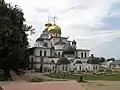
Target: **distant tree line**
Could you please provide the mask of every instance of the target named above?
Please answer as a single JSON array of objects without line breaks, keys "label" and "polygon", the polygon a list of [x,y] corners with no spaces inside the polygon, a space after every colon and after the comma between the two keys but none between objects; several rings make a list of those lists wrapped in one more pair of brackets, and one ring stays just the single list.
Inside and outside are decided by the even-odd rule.
[{"label": "distant tree line", "polygon": [[103,57],[94,57],[94,55],[92,53],[91,55],[88,59],[89,61],[92,60],[94,64],[95,63],[99,63],[99,64],[104,62],[107,61],[115,61],[115,58],[111,58],[107,59]]}]

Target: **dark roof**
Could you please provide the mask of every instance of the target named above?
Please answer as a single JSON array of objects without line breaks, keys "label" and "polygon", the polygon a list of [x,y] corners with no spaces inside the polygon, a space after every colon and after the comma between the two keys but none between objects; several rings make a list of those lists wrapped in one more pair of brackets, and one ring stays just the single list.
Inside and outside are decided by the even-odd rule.
[{"label": "dark roof", "polygon": [[49,39],[56,38],[68,39],[67,37],[60,37],[54,36]]},{"label": "dark roof", "polygon": [[48,32],[48,28],[44,28],[46,29],[42,32]]},{"label": "dark roof", "polygon": [[38,37],[36,41],[43,41],[43,38],[39,37],[39,39]]},{"label": "dark roof", "polygon": [[45,42],[44,41],[43,46],[47,47],[49,45],[47,44],[49,43]]},{"label": "dark roof", "polygon": [[96,60],[88,60],[87,63],[90,64],[98,64],[100,63]]},{"label": "dark roof", "polygon": [[83,49],[77,49],[77,51],[89,51],[91,50]]},{"label": "dark roof", "polygon": [[67,44],[63,49],[63,54],[74,54],[75,53],[75,49],[69,44]]},{"label": "dark roof", "polygon": [[63,51],[63,49],[55,49],[55,51]]},{"label": "dark roof", "polygon": [[75,51],[76,51],[76,47],[72,46]]},{"label": "dark roof", "polygon": [[55,64],[54,60],[53,60],[49,63],[51,64]]},{"label": "dark roof", "polygon": [[76,64],[82,64],[82,62],[78,60],[77,59]]},{"label": "dark roof", "polygon": [[56,45],[63,45],[67,44],[60,39],[59,41],[54,44]]},{"label": "dark roof", "polygon": [[99,64],[99,62],[96,58],[92,57],[89,57],[87,63],[90,64]]},{"label": "dark roof", "polygon": [[42,46],[40,47],[31,47],[35,49],[37,48],[48,49],[52,49],[49,47]]},{"label": "dark roof", "polygon": [[65,57],[63,56],[62,56],[58,59],[57,64],[57,65],[66,64],[70,64],[69,60]]}]

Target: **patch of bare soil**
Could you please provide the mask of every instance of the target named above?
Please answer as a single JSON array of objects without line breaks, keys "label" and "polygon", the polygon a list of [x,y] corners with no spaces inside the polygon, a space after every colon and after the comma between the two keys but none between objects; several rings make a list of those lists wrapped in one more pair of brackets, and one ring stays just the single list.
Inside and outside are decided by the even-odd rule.
[{"label": "patch of bare soil", "polygon": [[120,90],[120,82],[118,81],[90,81],[90,83],[85,83],[81,84],[87,89],[85,90]]}]

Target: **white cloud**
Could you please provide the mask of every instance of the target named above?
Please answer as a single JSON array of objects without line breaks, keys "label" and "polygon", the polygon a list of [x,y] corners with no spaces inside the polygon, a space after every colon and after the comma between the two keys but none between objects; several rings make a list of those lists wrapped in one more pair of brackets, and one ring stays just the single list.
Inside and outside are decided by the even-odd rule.
[{"label": "white cloud", "polygon": [[64,36],[75,36],[79,44],[78,43],[78,47],[92,49],[92,51],[96,52],[96,54],[99,50],[97,48],[101,43],[101,45],[105,42],[111,41],[120,36],[120,34],[119,30],[108,31],[104,30],[100,31],[100,30],[91,29],[94,28],[101,27],[103,23],[101,22],[103,19],[108,13],[113,3],[116,3],[120,0],[5,0],[8,2],[19,5],[23,10],[25,14],[25,18],[26,18],[28,24],[32,24],[33,26],[36,30],[36,34],[29,37],[35,41],[36,38],[39,37],[41,30],[43,30],[44,26],[44,24],[47,20],[48,16],[56,15],[58,17],[56,23],[62,28],[62,32]]}]

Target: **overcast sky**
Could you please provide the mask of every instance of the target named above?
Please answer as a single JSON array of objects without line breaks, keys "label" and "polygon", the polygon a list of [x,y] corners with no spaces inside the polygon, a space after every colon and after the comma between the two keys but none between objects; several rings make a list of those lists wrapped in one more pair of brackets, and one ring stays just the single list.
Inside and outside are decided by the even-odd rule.
[{"label": "overcast sky", "polygon": [[36,32],[37,33],[32,36],[29,36],[29,39],[32,39],[31,42],[32,43],[39,37],[41,32],[44,28],[44,23],[48,21],[48,15],[50,19],[55,15],[57,17],[56,24],[60,26],[61,27],[63,36],[69,36],[72,41],[73,37],[76,39],[78,48],[84,48],[92,50],[90,51],[97,56],[103,56],[109,58],[114,57],[118,59],[119,57],[120,59],[120,0],[6,0],[4,1],[9,2],[13,4],[14,5],[18,5],[22,8],[25,15],[26,21],[26,23],[33,26],[34,29],[35,27]]}]

